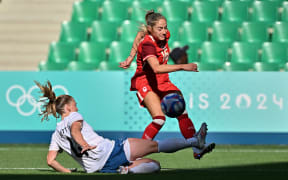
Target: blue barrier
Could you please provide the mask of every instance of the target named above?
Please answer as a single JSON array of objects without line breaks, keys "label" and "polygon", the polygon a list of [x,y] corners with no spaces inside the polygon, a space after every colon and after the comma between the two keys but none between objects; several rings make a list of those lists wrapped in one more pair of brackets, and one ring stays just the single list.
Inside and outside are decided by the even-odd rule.
[{"label": "blue barrier", "polygon": [[[0,72],[0,81],[1,85],[0,92],[0,110],[2,117],[0,121],[0,143],[47,143],[50,139],[49,135],[54,129],[58,120],[52,117],[48,122],[40,122],[39,115],[41,104],[36,101],[39,97],[38,90],[33,81],[36,80],[43,83],[47,80],[51,81],[57,95],[65,93],[72,95],[78,103],[79,111],[87,122],[98,132],[102,133],[114,139],[120,135],[140,137],[145,127],[150,123],[151,118],[145,108],[140,108],[135,93],[129,91],[130,83],[133,72],[113,71],[111,72]],[[209,130],[209,139],[218,143],[239,144],[286,144],[288,131],[287,110],[288,74],[284,72],[201,72],[197,73],[185,72],[170,73],[171,80],[182,90],[187,106],[186,108],[197,130],[202,122],[207,122]],[[180,136],[177,119],[167,118],[166,123],[157,138]]]}]

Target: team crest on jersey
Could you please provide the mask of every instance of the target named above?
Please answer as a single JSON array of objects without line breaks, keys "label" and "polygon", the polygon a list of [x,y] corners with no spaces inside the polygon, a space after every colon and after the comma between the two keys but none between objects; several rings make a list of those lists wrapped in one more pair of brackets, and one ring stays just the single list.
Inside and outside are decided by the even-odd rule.
[{"label": "team crest on jersey", "polygon": [[162,52],[161,50],[161,53],[163,57],[163,62],[162,60],[163,63],[167,61],[168,61],[169,55],[168,48],[165,47],[163,50]]}]

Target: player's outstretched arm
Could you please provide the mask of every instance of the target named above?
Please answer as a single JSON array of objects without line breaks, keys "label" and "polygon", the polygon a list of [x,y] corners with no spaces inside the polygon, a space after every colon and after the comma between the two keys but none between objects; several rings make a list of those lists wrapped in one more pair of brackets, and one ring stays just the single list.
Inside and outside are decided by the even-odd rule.
[{"label": "player's outstretched arm", "polygon": [[129,56],[127,57],[125,61],[119,63],[119,67],[124,68],[122,69],[126,69],[130,67],[130,65],[132,62],[137,53],[137,49],[139,44],[141,40],[144,36],[144,32],[140,31],[139,31],[136,36],[133,43]]},{"label": "player's outstretched arm", "polygon": [[64,167],[57,161],[56,160],[56,156],[57,158],[58,151],[49,151],[47,155],[47,162],[48,166],[49,166],[55,170],[59,172],[71,173],[71,170],[68,169]]},{"label": "player's outstretched arm", "polygon": [[184,70],[185,71],[191,71],[198,72],[197,66],[198,65],[193,63],[185,64],[177,64],[173,65],[163,64],[159,64],[159,63],[158,59],[154,56],[152,56],[147,59],[147,60],[152,69],[153,69],[154,73],[158,74],[159,73],[168,73],[178,71]]},{"label": "player's outstretched arm", "polygon": [[80,121],[76,121],[72,123],[71,128],[71,134],[73,138],[82,148],[81,154],[82,153],[83,153],[88,150],[94,149],[97,147],[95,146],[91,146],[87,143],[83,137],[82,133],[81,132],[82,125],[83,121],[81,119]]}]

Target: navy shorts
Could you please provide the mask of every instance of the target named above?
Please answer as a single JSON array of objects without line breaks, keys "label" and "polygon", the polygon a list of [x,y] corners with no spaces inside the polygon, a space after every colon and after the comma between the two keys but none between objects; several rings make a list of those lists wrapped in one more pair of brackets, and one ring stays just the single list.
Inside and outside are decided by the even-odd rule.
[{"label": "navy shorts", "polygon": [[130,163],[127,159],[125,154],[123,146],[124,146],[124,141],[122,140],[116,140],[115,143],[114,147],[109,157],[104,166],[99,172],[104,173],[116,173],[119,168],[119,166],[126,166],[130,164]]}]

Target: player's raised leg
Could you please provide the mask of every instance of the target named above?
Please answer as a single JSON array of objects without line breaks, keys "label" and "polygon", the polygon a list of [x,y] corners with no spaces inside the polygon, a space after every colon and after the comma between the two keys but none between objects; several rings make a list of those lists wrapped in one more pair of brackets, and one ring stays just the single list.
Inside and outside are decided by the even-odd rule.
[{"label": "player's raised leg", "polygon": [[152,121],[146,128],[144,131],[142,138],[144,139],[153,140],[154,138],[158,133],[164,124],[166,119],[164,114],[162,111],[160,103],[160,99],[158,95],[152,91],[149,91],[145,97],[144,99],[144,103],[151,116],[153,120]]}]

